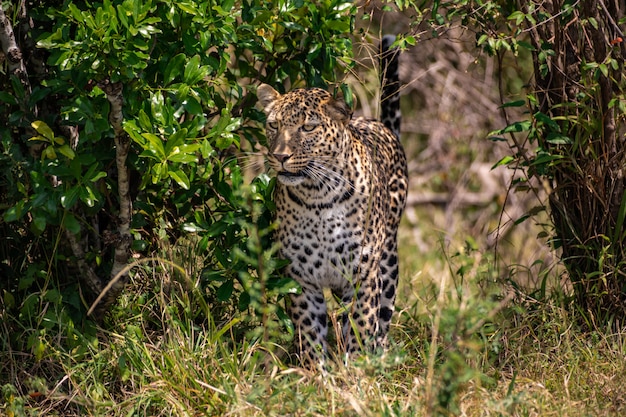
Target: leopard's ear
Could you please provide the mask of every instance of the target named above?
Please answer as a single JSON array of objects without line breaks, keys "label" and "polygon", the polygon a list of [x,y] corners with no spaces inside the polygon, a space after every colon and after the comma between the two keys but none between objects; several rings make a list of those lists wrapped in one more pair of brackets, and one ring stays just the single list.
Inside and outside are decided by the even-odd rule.
[{"label": "leopard's ear", "polygon": [[274,102],[276,100],[280,97],[280,93],[278,93],[275,89],[270,86],[266,84],[261,84],[257,89],[257,96],[259,101],[264,109],[265,113],[269,113]]},{"label": "leopard's ear", "polygon": [[326,105],[326,109],[330,117],[336,120],[341,122],[346,123],[351,119],[352,115],[352,109],[346,102],[341,94],[337,94],[337,98],[331,98]]}]

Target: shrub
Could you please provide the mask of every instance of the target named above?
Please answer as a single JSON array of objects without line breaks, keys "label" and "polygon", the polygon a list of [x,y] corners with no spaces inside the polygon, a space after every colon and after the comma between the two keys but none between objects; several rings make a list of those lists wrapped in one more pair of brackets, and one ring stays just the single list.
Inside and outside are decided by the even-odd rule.
[{"label": "shrub", "polygon": [[[264,117],[255,108],[255,86],[259,83],[326,86],[335,80],[336,71],[351,65],[351,40],[344,35],[352,30],[352,4],[343,0],[309,3],[301,1],[236,1],[107,0],[90,4],[74,0],[47,6],[47,2],[35,2],[27,12],[14,10],[13,27],[26,28],[28,19],[33,19],[33,29],[18,35],[25,70],[7,68],[10,76],[0,82],[0,137],[2,229],[6,238],[2,246],[3,274],[10,278],[0,283],[6,307],[18,320],[40,320],[27,326],[37,334],[50,304],[64,309],[53,322],[70,320],[77,323],[85,318],[86,308],[109,281],[114,284],[99,307],[106,307],[115,299],[127,274],[131,252],[140,256],[156,252],[163,242],[189,241],[202,256],[201,276],[190,276],[208,302],[231,301],[241,309],[256,311],[260,320],[282,312],[274,303],[295,286],[281,278],[270,241],[273,182],[263,175],[246,186],[239,156],[265,140],[259,130]],[[36,350],[37,343],[28,341],[29,348]]]}]

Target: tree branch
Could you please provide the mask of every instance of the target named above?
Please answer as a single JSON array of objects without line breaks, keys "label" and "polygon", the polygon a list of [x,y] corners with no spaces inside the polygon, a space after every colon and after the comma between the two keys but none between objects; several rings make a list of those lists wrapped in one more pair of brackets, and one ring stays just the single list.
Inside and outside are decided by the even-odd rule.
[{"label": "tree branch", "polygon": [[77,260],[77,264],[83,281],[87,284],[91,292],[98,294],[102,289],[102,283],[100,279],[91,267],[85,260],[85,253],[81,244],[77,241],[76,237],[73,233],[66,229],[66,235],[73,253]]},{"label": "tree branch", "polygon": [[11,23],[4,12],[1,2],[0,5],[0,43],[3,51],[8,61],[8,66],[9,74],[16,75],[24,87],[28,98],[31,92],[31,88],[25,65],[23,61],[21,51],[15,40],[15,37]]},{"label": "tree branch", "polygon": [[126,268],[129,259],[131,242],[130,225],[132,210],[132,203],[129,191],[129,172],[126,162],[130,146],[130,141],[122,126],[123,118],[122,110],[123,106],[123,87],[121,83],[110,83],[108,80],[97,84],[105,93],[111,105],[109,119],[115,134],[114,140],[116,151],[116,163],[118,178],[118,191],[120,208],[118,216],[118,228],[115,243],[114,261],[111,272],[110,288],[97,310],[102,311],[116,300],[124,285],[128,276]]}]

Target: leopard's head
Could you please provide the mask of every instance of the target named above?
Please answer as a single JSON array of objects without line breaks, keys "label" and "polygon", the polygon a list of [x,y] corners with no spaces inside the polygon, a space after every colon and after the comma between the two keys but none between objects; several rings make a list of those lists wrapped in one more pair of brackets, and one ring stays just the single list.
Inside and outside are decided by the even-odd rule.
[{"label": "leopard's head", "polygon": [[342,99],[334,99],[330,93],[319,88],[305,89],[297,89],[282,95],[268,85],[263,84],[258,87],[257,96],[267,116],[266,131],[269,149],[267,158],[270,166],[276,173],[279,181],[286,185],[297,185],[308,179],[317,182],[332,177],[333,169],[343,158],[343,154],[346,144],[347,126],[351,116],[351,110]]}]

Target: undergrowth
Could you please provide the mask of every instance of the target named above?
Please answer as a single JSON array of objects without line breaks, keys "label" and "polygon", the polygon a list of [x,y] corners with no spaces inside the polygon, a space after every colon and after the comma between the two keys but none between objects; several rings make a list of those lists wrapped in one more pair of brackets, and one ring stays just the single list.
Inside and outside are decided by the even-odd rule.
[{"label": "undergrowth", "polygon": [[[254,331],[260,324],[258,316],[242,311],[221,311],[205,304],[189,276],[162,259],[137,265],[129,288],[100,326],[88,321],[79,329],[58,329],[38,336],[41,343],[23,351],[11,350],[9,323],[17,319],[3,303],[0,365],[2,392],[1,411],[8,416],[46,415],[77,416],[318,415],[398,416],[465,415],[473,416],[618,415],[626,410],[623,388],[626,382],[626,334],[602,329],[587,333],[577,328],[575,313],[564,307],[563,297],[555,293],[539,301],[514,290],[505,293],[492,268],[494,262],[468,244],[441,260],[448,270],[404,277],[391,337],[391,348],[384,354],[357,358],[349,364],[332,361],[325,373],[313,373],[294,366],[289,358],[290,335],[278,324],[268,333]],[[186,248],[170,248],[166,251],[184,265],[193,261],[194,251]],[[58,310],[48,317],[64,314]],[[62,339],[75,338],[74,344]]]}]

